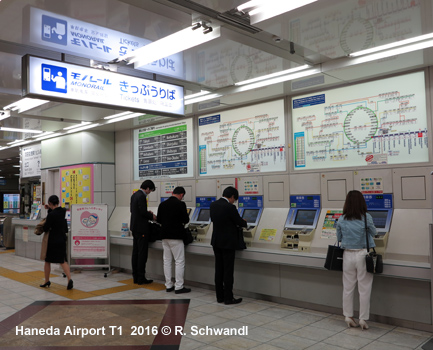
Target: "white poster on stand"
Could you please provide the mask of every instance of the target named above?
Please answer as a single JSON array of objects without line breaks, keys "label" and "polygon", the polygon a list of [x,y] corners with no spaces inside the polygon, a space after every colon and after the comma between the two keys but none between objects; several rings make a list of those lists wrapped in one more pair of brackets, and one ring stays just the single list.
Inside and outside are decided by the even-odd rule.
[{"label": "white poster on stand", "polygon": [[108,258],[108,242],[107,238],[108,230],[107,231],[108,212],[106,204],[73,204],[71,211],[71,233],[70,246],[71,258]]}]

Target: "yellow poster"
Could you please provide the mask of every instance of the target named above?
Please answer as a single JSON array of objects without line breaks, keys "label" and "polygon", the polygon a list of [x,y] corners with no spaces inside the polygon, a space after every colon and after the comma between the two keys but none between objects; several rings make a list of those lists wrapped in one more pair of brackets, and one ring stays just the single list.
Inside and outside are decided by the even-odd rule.
[{"label": "yellow poster", "polygon": [[93,196],[93,180],[94,174],[93,165],[89,164],[83,164],[81,165],[69,166],[60,168],[61,174],[61,203],[63,207],[65,203],[76,204],[92,204],[94,199]]},{"label": "yellow poster", "polygon": [[273,241],[276,235],[277,231],[277,229],[262,229],[260,235],[259,240],[262,241],[269,241],[267,242]]}]

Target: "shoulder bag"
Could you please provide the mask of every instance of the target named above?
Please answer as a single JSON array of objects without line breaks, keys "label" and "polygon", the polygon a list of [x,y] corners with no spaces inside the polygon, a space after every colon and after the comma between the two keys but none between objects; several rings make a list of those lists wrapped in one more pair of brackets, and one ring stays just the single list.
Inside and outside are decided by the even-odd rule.
[{"label": "shoulder bag", "polygon": [[161,227],[161,226],[158,222],[149,220],[149,233],[148,242],[151,243],[152,243],[158,240],[162,240]]},{"label": "shoulder bag", "polygon": [[187,245],[193,242],[194,240],[193,235],[192,237],[191,229],[190,231],[189,227],[185,227],[184,231],[184,235],[183,239],[184,245]]},{"label": "shoulder bag", "polygon": [[383,272],[383,262],[382,255],[376,253],[376,252],[373,246],[373,252],[370,252],[368,236],[368,231],[366,215],[365,216],[365,229],[366,235],[367,253],[365,259],[367,272],[375,274],[379,274]]},{"label": "shoulder bag", "polygon": [[343,257],[344,249],[340,247],[340,242],[336,242],[337,245],[329,245],[325,262],[324,267],[329,270],[340,271],[344,270],[343,269]]},{"label": "shoulder bag", "polygon": [[44,233],[43,226],[45,225],[46,219],[46,218],[42,219],[35,227],[34,234],[37,235],[42,235]]},{"label": "shoulder bag", "polygon": [[236,250],[243,250],[247,249],[247,248],[246,244],[244,240],[243,229],[242,227],[238,227],[237,235],[238,233],[237,241],[237,245]]}]

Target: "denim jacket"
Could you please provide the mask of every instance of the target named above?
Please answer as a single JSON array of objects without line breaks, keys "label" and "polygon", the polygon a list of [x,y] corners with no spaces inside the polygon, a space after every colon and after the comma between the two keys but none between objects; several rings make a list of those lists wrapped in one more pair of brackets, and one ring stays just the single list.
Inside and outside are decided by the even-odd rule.
[{"label": "denim jacket", "polygon": [[[341,245],[343,249],[366,249],[366,238],[365,223],[364,218],[361,220],[346,220],[343,214],[338,220],[336,228],[337,230],[337,238]],[[376,229],[373,223],[373,219],[369,213],[366,213],[367,221],[368,234],[369,244],[370,248],[375,247],[373,237],[377,234]]]}]

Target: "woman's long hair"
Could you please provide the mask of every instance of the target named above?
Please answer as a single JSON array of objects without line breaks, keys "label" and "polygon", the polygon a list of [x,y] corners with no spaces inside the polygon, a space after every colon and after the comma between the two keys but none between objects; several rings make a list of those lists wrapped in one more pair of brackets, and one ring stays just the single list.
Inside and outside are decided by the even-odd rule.
[{"label": "woman's long hair", "polygon": [[365,215],[367,211],[367,206],[364,197],[361,192],[356,190],[352,190],[347,194],[345,202],[343,209],[343,214],[347,220],[362,220]]}]

